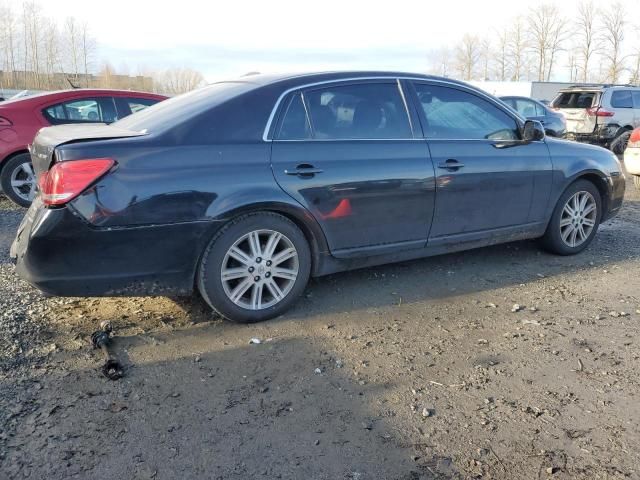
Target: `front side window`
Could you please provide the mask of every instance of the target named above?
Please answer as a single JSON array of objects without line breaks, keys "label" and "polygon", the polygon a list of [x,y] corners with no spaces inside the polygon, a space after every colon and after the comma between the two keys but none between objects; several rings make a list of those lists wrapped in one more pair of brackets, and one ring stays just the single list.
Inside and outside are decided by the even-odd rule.
[{"label": "front side window", "polygon": [[633,93],[632,91],[632,96],[634,107],[634,108],[639,109],[640,109],[640,91],[634,91]]},{"label": "front side window", "polygon": [[329,86],[304,92],[304,98],[311,122],[313,139],[412,139],[412,132],[407,112],[397,83],[393,83],[366,83],[337,86]]},{"label": "front side window", "polygon": [[617,90],[612,93],[611,100],[611,106],[614,108],[633,108],[632,94],[631,91],[625,90]]},{"label": "front side window", "polygon": [[73,123],[110,123],[117,120],[117,116],[114,103],[112,97],[104,97],[102,98],[91,98],[77,99],[47,107],[43,112],[45,116],[52,124]]},{"label": "front side window", "polygon": [[515,119],[488,101],[476,95],[454,88],[417,83],[415,87],[418,99],[424,113],[425,126],[425,137],[435,139],[478,139],[501,140],[519,140],[519,130]]}]

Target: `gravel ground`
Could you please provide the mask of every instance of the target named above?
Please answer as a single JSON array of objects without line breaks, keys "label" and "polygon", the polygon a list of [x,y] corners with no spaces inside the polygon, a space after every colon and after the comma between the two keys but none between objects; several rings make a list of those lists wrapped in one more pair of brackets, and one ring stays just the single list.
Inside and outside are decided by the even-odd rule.
[{"label": "gravel ground", "polygon": [[[640,356],[640,196],[629,180],[625,208],[617,218],[603,226],[589,250],[575,257],[557,257],[541,252],[534,242],[521,242],[315,279],[293,311],[276,320],[246,327],[219,321],[198,299],[45,298],[16,278],[8,261],[8,245],[24,212],[0,198],[0,478],[175,479],[217,478],[412,479],[454,478],[533,479],[539,478],[582,479],[640,478],[640,372],[637,367]],[[126,366],[126,377],[113,383],[99,375],[100,356],[89,348],[89,335],[104,318],[114,322],[117,354]]]}]

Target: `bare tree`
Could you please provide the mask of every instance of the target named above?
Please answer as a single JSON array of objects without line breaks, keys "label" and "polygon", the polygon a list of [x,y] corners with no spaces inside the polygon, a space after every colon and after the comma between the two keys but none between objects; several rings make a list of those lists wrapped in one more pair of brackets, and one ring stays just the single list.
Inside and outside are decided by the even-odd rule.
[{"label": "bare tree", "polygon": [[95,39],[91,36],[87,22],[83,22],[80,32],[80,49],[85,81],[85,86],[89,87],[89,66],[93,58],[96,46]]},{"label": "bare tree", "polygon": [[178,94],[187,92],[204,85],[204,76],[199,72],[189,68],[173,68],[167,70],[162,73],[159,79],[159,82],[164,93],[173,94]]},{"label": "bare tree", "polygon": [[578,53],[579,48],[574,45],[572,45],[569,50],[567,61],[567,66],[569,70],[570,74],[570,82],[577,82],[579,75],[579,68],[578,64],[579,62]]},{"label": "bare tree", "polygon": [[509,59],[508,61],[509,43],[509,33],[506,29],[501,31],[497,32],[497,45],[495,63],[495,76],[501,81],[505,81],[508,77]]},{"label": "bare tree", "polygon": [[56,24],[49,19],[45,19],[43,23],[44,25],[44,29],[43,42],[45,62],[46,83],[47,89],[55,88],[55,73],[59,70],[60,60],[60,42],[58,29]]},{"label": "bare tree", "polygon": [[511,59],[511,63],[513,67],[511,80],[516,81],[521,80],[524,67],[527,63],[528,49],[524,19],[520,15],[514,19],[510,32],[509,30],[509,41],[507,46],[508,56]]},{"label": "bare tree", "polygon": [[446,45],[436,50],[432,50],[428,55],[428,67],[429,73],[446,77],[450,76],[451,56],[452,56],[451,51]]},{"label": "bare tree", "polygon": [[624,69],[624,59],[622,50],[622,46],[624,39],[625,28],[627,24],[625,19],[626,13],[621,3],[617,2],[609,6],[608,10],[601,11],[602,22],[603,26],[603,44],[602,55],[607,65],[606,80],[611,83],[619,82],[620,76]]},{"label": "bare tree", "polygon": [[586,82],[590,80],[589,64],[591,59],[598,50],[600,38],[598,24],[596,23],[597,11],[592,0],[583,0],[578,6],[578,14],[576,20],[576,32],[577,36],[580,41],[577,51],[580,57],[581,65],[581,78],[582,82]]},{"label": "bare tree", "polygon": [[77,81],[80,70],[79,63],[80,65],[80,56],[79,52],[80,38],[81,34],[79,25],[74,17],[67,17],[65,21],[65,44],[68,54],[68,64],[71,69],[70,73],[74,74],[74,79]]},{"label": "bare tree", "polygon": [[471,80],[476,72],[476,67],[480,59],[480,40],[476,35],[465,34],[456,48],[456,64],[458,72],[463,80]]},{"label": "bare tree", "polygon": [[3,71],[8,78],[8,87],[16,88],[17,84],[16,73],[17,51],[17,20],[13,10],[8,4],[2,3],[0,6],[0,48],[3,53],[2,58]]},{"label": "bare tree", "polygon": [[536,58],[537,64],[537,76],[539,81],[550,79],[555,58],[562,47],[562,43],[564,39],[563,31],[564,23],[556,6],[552,4],[542,4],[530,10],[528,18],[528,32],[531,42],[531,48]]},{"label": "bare tree", "polygon": [[490,76],[489,72],[493,57],[492,46],[489,37],[482,37],[479,44],[480,52],[480,63],[482,71],[481,80],[488,80]]}]

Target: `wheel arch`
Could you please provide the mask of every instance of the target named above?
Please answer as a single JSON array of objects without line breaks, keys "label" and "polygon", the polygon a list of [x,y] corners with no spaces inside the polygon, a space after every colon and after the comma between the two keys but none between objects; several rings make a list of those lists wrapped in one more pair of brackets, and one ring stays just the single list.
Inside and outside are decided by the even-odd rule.
[{"label": "wheel arch", "polygon": [[[248,203],[229,210],[218,216],[219,224],[219,228],[231,221],[243,215],[260,212],[269,212],[279,214],[291,221],[302,231],[309,244],[311,252],[312,263],[311,267],[312,277],[321,270],[321,266],[322,260],[329,251],[328,245],[323,231],[314,216],[301,206],[281,200],[277,201],[265,201]],[[198,261],[198,265],[200,264],[204,248]]]},{"label": "wheel arch", "polygon": [[2,171],[2,170],[6,164],[8,162],[15,157],[19,155],[25,154],[29,154],[29,153],[28,149],[24,148],[26,149],[22,149],[14,151],[9,154],[0,161],[0,175]]}]

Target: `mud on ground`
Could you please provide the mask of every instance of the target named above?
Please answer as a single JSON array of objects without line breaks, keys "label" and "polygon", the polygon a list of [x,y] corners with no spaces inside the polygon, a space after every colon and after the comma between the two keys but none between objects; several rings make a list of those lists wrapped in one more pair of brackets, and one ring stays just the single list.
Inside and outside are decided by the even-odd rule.
[{"label": "mud on ground", "polygon": [[[251,326],[235,325],[216,319],[199,299],[45,298],[15,278],[7,257],[9,244],[23,212],[0,199],[0,478],[163,479],[237,478],[392,479],[479,478],[506,479],[640,478],[640,375],[637,362],[640,356],[640,195],[628,181],[626,205],[618,217],[602,227],[592,247],[576,257],[558,257],[542,252],[534,242],[522,242],[314,279],[294,309],[282,318]],[[100,320],[110,320],[116,329],[116,351],[126,366],[126,377],[116,382],[108,381],[97,371],[102,358],[89,347],[89,336]]]}]

